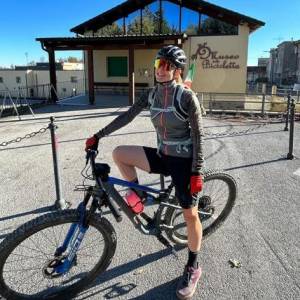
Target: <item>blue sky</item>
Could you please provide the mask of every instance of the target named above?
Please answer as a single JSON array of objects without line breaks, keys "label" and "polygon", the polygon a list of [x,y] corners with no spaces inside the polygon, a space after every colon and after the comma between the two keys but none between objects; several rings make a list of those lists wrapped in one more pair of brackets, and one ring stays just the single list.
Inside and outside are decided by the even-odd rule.
[{"label": "blue sky", "polygon": [[[108,1],[98,0],[44,0],[40,1],[36,0],[11,0],[9,1],[2,1],[1,6],[0,31],[0,66],[21,65],[26,64],[27,60],[25,53],[28,53],[28,61],[40,61],[42,57],[47,61],[48,57],[47,53],[41,49],[40,43],[36,42],[34,38],[41,37],[59,37],[74,36],[69,30],[73,27],[123,2],[123,0],[112,0]],[[275,47],[281,42],[285,40],[300,40],[300,0],[290,0],[286,1],[278,0],[210,0],[209,2],[235,11],[265,22],[267,24],[250,35],[249,44],[248,65],[256,65],[258,57],[268,56],[267,52],[270,48]],[[80,57],[80,52],[56,52],[56,58],[72,56],[74,55]]]}]

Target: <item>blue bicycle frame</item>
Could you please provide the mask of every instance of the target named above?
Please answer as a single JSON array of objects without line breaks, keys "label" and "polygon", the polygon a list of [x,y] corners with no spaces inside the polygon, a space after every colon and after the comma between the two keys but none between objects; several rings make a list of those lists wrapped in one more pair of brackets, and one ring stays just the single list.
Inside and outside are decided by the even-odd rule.
[{"label": "blue bicycle frame", "polygon": [[[87,199],[79,204],[77,210],[80,216],[79,223],[73,223],[70,228],[67,234],[62,246],[58,248],[55,253],[55,256],[59,256],[63,254],[69,248],[68,254],[62,264],[54,268],[55,274],[62,275],[68,272],[72,266],[76,252],[79,248],[86,232],[88,229],[88,225],[85,225],[86,209],[85,203]],[[108,177],[107,184],[111,186],[117,185],[144,191],[148,193],[160,194],[160,190],[141,185],[131,182],[113,177]],[[147,233],[146,229],[139,228],[143,233]],[[129,215],[130,219],[133,217]],[[151,195],[148,196],[152,197]]]}]

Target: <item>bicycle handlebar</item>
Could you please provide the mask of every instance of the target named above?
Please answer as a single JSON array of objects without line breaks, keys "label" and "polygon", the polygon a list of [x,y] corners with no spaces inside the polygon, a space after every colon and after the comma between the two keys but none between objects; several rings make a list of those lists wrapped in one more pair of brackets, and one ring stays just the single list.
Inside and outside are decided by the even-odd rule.
[{"label": "bicycle handlebar", "polygon": [[[98,185],[103,188],[103,186],[99,178],[99,177],[96,176],[95,171],[95,159],[97,155],[97,151],[93,150],[88,150],[86,157],[86,163],[87,165],[90,159],[93,175]],[[107,202],[108,206],[117,222],[121,222],[122,220],[122,216],[118,208],[114,202],[110,199],[109,195],[107,195]]]}]

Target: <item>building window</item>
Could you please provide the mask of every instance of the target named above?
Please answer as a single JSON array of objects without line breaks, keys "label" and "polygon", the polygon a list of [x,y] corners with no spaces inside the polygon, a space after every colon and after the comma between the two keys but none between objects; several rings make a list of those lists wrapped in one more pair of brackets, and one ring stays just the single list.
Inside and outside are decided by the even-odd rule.
[{"label": "building window", "polygon": [[3,83],[3,77],[0,77],[0,83]]},{"label": "building window", "polygon": [[168,1],[162,1],[162,22],[161,26],[162,26],[161,30],[163,34],[170,34],[168,33],[174,34],[179,33],[179,22],[180,10],[180,6],[175,4]]},{"label": "building window", "polygon": [[16,83],[20,84],[21,82],[21,77],[17,76],[16,79]]},{"label": "building window", "polygon": [[126,19],[126,30],[127,34],[132,35],[140,35],[141,31],[141,10],[137,10],[130,14]]},{"label": "building window", "polygon": [[122,35],[123,33],[123,28],[121,25],[121,23],[119,19],[118,21],[114,22],[110,25],[105,26],[97,30],[97,32],[94,32],[93,35],[100,36],[105,36]]},{"label": "building window", "polygon": [[159,18],[160,14],[159,7],[159,1],[155,1],[143,8],[143,16],[142,33],[146,35],[152,34],[156,34],[160,33],[159,30],[159,25],[160,23]]},{"label": "building window", "polygon": [[203,14],[201,15],[200,16],[200,21],[201,23],[200,28],[200,32],[201,34],[210,35],[237,35],[238,33],[238,26],[232,25],[217,19],[212,18]]},{"label": "building window", "polygon": [[110,77],[127,77],[128,75],[128,68],[127,57],[107,57],[107,76]]},{"label": "building window", "polygon": [[77,83],[78,81],[77,76],[71,76],[71,82],[73,83]]},{"label": "building window", "polygon": [[182,15],[181,28],[182,32],[183,32],[189,35],[197,35],[199,30],[199,13],[193,10],[189,9],[185,7],[182,7]]}]

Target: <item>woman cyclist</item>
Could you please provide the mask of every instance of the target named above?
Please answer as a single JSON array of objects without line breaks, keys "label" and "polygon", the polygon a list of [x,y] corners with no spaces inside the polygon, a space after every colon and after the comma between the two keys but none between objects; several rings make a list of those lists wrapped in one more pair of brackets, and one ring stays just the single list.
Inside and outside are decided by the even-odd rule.
[{"label": "woman cyclist", "polygon": [[[161,174],[171,177],[175,187],[175,191],[180,203],[187,226],[188,238],[188,260],[182,277],[178,285],[176,293],[179,299],[191,299],[196,289],[197,283],[201,275],[201,269],[198,263],[198,254],[200,250],[202,235],[202,228],[198,214],[197,194],[202,190],[203,181],[201,171],[203,164],[202,137],[203,136],[200,104],[195,94],[189,89],[178,83],[182,82],[181,78],[187,59],[183,50],[177,46],[169,45],[159,50],[155,62],[155,75],[157,84],[141,97],[126,111],[86,141],[86,149],[97,150],[99,139],[110,134],[131,122],[145,107],[150,110],[151,119],[158,135],[158,149],[142,146],[117,146],[113,152],[113,158],[125,180],[138,183],[136,167],[149,173]],[[125,195],[128,203],[144,196],[132,189]]]}]

